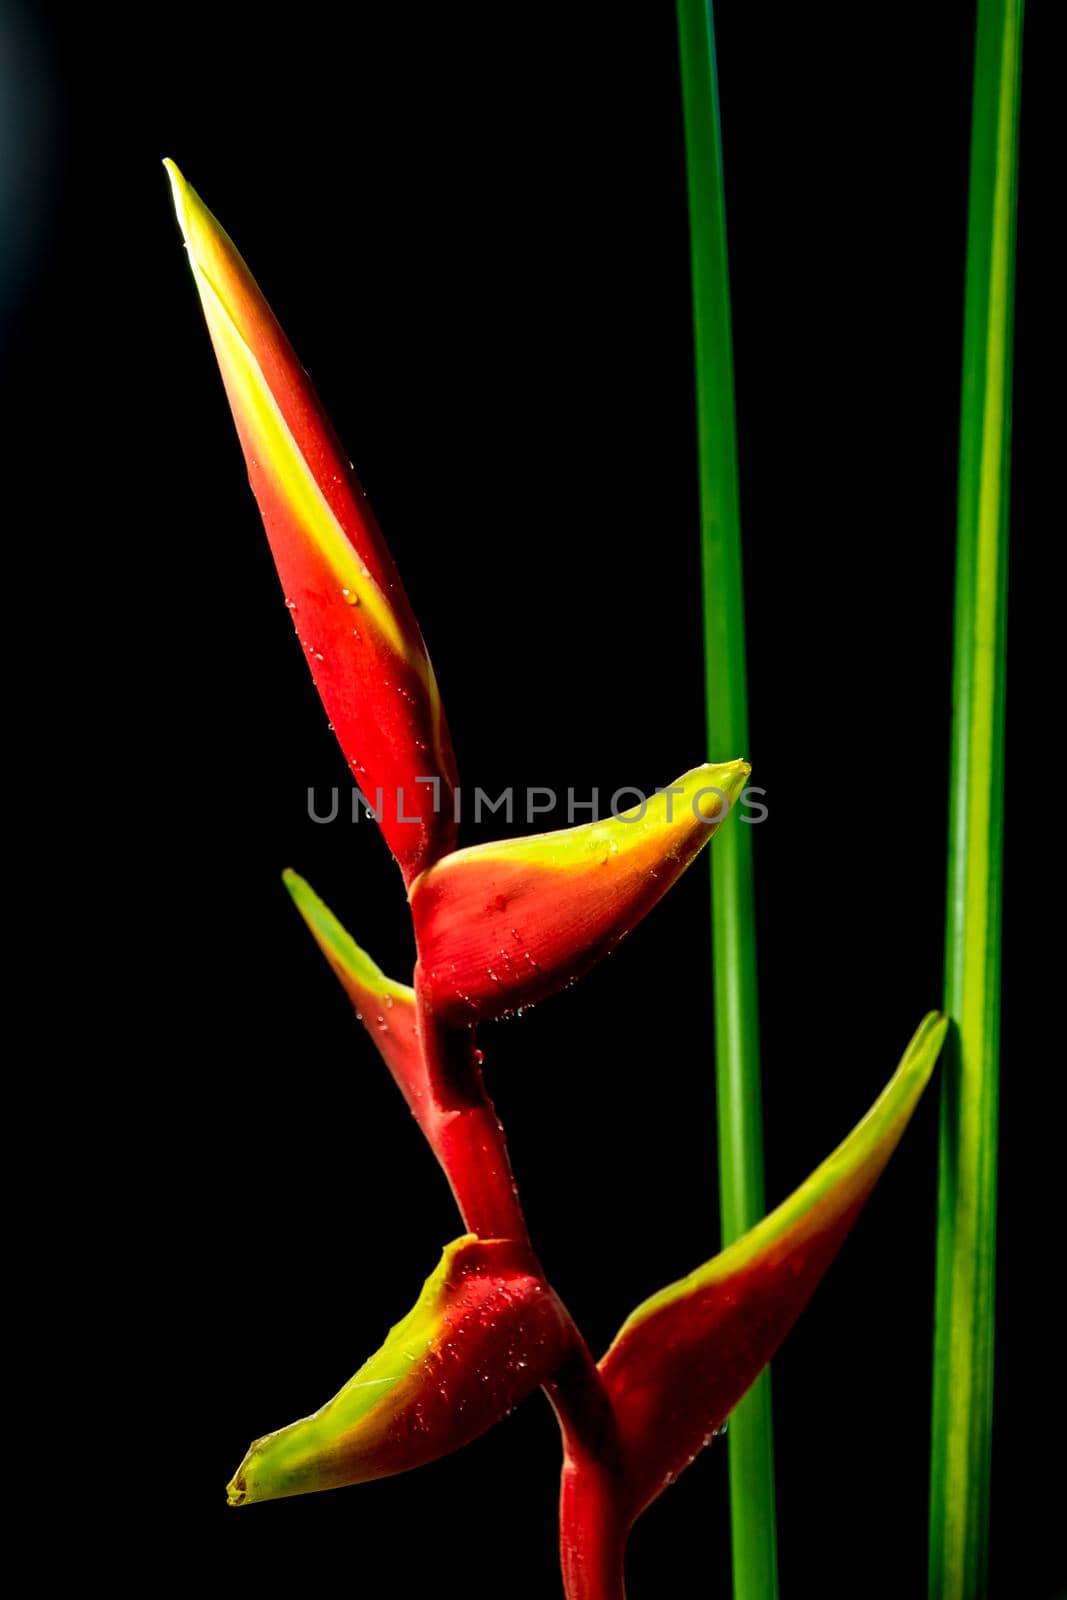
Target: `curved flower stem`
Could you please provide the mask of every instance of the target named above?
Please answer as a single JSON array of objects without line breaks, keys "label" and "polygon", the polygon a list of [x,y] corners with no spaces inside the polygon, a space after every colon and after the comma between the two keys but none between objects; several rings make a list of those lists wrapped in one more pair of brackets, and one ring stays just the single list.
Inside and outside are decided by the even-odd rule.
[{"label": "curved flower stem", "polygon": [[623,1500],[618,1472],[600,1461],[590,1460],[566,1445],[560,1499],[561,1563],[566,1600],[625,1600],[624,1559],[629,1527],[622,1510]]},{"label": "curved flower stem", "polygon": [[624,1571],[625,1549],[631,1522],[613,1407],[598,1370],[577,1327],[570,1357],[553,1381],[544,1386],[560,1424],[564,1446],[560,1501],[560,1556],[566,1600],[625,1600]]},{"label": "curved flower stem", "polygon": [[978,6],[969,194],[960,447],[945,992],[944,1009],[956,1025],[946,1051],[942,1087],[930,1510],[929,1593],[933,1600],[977,1600],[986,1593],[993,1384],[1006,627],[1013,300],[1022,0],[981,0]]},{"label": "curved flower stem", "polygon": [[[585,1340],[571,1318],[571,1347],[565,1362],[544,1388],[560,1424],[564,1449],[560,1507],[561,1562],[567,1600],[624,1600],[623,1563],[629,1524],[614,1409]],[[432,1105],[420,1119],[437,1153],[467,1227],[481,1237],[529,1241],[527,1227],[509,1159],[504,1131],[486,1092],[475,1050],[473,1028],[451,1029],[435,1016],[417,965],[414,979],[418,1029]]]},{"label": "curved flower stem", "polygon": [[418,965],[414,981],[419,1032],[433,1104],[425,1120],[466,1226],[480,1237],[529,1242],[527,1227],[510,1164],[503,1127],[488,1096],[475,1053],[473,1028],[452,1029],[438,1021],[426,997]]}]

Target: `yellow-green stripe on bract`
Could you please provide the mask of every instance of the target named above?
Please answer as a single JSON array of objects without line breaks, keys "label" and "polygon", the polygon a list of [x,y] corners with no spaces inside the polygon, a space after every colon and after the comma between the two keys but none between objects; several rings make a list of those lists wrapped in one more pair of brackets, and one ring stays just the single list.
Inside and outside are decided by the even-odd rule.
[{"label": "yellow-green stripe on bract", "polygon": [[840,1246],[894,1150],[931,1075],[948,1024],[941,1015],[931,1012],[919,1027],[887,1088],[854,1130],[792,1195],[739,1240],[685,1278],[665,1288],[634,1310],[599,1366],[616,1408],[628,1466],[635,1514],[663,1489],[717,1429],[779,1346]]},{"label": "yellow-green stripe on bract", "polygon": [[470,1234],[448,1246],[411,1312],[392,1329],[383,1345],[336,1395],[314,1414],[254,1441],[228,1487],[229,1503],[239,1505],[355,1484],[414,1468],[462,1446],[498,1421],[560,1365],[569,1339],[567,1318],[527,1247],[506,1240],[481,1240]]},{"label": "yellow-green stripe on bract", "polygon": [[586,824],[524,838],[507,839],[454,852],[418,876],[409,891],[423,983],[437,1014],[451,1026],[486,1020],[527,1006],[561,989],[611,951],[637,925],[682,874],[724,821],[742,791],[751,768],[739,760],[696,768],[626,810]]},{"label": "yellow-green stripe on bract", "polygon": [[[369,505],[304,370],[234,244],[171,161],[166,163],[195,283],[289,612],[323,703],[356,780],[374,811],[408,882],[455,842],[452,798],[456,780],[454,758],[434,676],[423,638]],[[210,566],[210,543],[187,553],[201,571]]]}]

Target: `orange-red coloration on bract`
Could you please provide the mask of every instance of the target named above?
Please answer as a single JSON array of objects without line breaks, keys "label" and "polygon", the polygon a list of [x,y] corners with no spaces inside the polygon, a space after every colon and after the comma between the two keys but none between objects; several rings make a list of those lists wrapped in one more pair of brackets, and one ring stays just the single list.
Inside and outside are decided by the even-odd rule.
[{"label": "orange-red coloration on bract", "polygon": [[413,1310],[391,1331],[384,1345],[333,1399],[311,1416],[253,1442],[228,1488],[231,1504],[245,1504],[366,1482],[422,1466],[470,1442],[502,1418],[558,1368],[568,1341],[568,1320],[529,1249],[512,1241],[480,1240],[469,1235],[449,1246]]},{"label": "orange-red coloration on bract", "polygon": [[454,852],[454,761],[437,688],[419,629],[366,501],[303,370],[232,243],[172,165],[167,162],[189,258],[283,587],[319,692],[347,757],[405,874],[419,957],[413,988],[386,978],[301,878],[285,875],[293,898],[389,1067],[448,1178],[470,1233],[447,1248],[415,1307],[344,1389],[319,1412],[254,1442],[229,1488],[233,1505],[361,1482],[429,1462],[478,1436],[537,1385],[545,1385],[564,1432],[560,1554],[568,1600],[622,1600],[625,1540],[633,1520],[693,1458],[766,1364],[802,1309],[876,1183],[931,1073],[947,1024],[933,1013],[923,1022],[889,1086],[850,1136],[787,1201],[717,1257],[638,1307],[597,1366],[530,1250],[501,1125],[485,1093],[471,1023],[514,1011],[559,990],[615,947],[687,868],[741,792],[749,770],[742,760],[698,768],[633,812],[576,828]]},{"label": "orange-red coloration on bract", "polygon": [[304,371],[266,301],[230,239],[172,163],[167,162],[178,212],[203,309],[288,607],[322,701],[359,787],[380,815],[381,828],[408,882],[455,843],[452,793],[457,777],[451,743],[432,669],[418,625],[363,491]]},{"label": "orange-red coloration on bract", "polygon": [[745,1235],[683,1281],[669,1286],[633,1312],[599,1366],[615,1411],[627,1480],[628,1516],[634,1516],[662,1491],[705,1445],[777,1350],[834,1258],[893,1153],[932,1073],[947,1027],[945,1018],[930,1012],[914,1035],[893,1077],[864,1118],[803,1185]]},{"label": "orange-red coloration on bract", "polygon": [[446,1174],[467,1228],[480,1236],[527,1240],[527,1230],[510,1166],[503,1130],[486,1094],[471,1030],[439,1030],[427,1014],[420,1025],[418,998],[413,990],[387,978],[304,880],[291,871],[284,878],[290,894],[400,1088],[409,1107]]},{"label": "orange-red coloration on bract", "polygon": [[356,1015],[378,1049],[415,1117],[421,1121],[427,1107],[427,1070],[418,1035],[414,989],[389,979],[357,943],[306,881],[290,869],[282,876],[294,902],[354,1008]]},{"label": "orange-red coloration on bract", "polygon": [[410,900],[420,958],[421,979],[439,1017],[453,1026],[505,1015],[562,989],[610,952],[665,894],[713,835],[751,770],[744,761],[698,767],[678,780],[672,794],[661,790],[630,812],[573,828],[473,847],[444,857],[411,885]]}]

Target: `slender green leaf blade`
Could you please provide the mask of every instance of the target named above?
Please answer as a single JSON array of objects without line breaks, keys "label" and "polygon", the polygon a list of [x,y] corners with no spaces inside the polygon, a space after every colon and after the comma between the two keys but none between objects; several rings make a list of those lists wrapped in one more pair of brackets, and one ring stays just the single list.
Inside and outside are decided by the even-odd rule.
[{"label": "slender green leaf blade", "polygon": [[[686,145],[691,243],[699,461],[708,751],[748,750],[748,727],[741,542],[728,259],[714,27],[711,0],[677,0]],[[751,832],[736,821],[722,830],[720,857],[711,864],[712,922],[720,1204],[723,1242],[729,1244],[759,1220],[765,1209]],[[778,1590],[770,1372],[756,1384],[732,1418],[729,1457],[734,1600],[774,1600]]]}]

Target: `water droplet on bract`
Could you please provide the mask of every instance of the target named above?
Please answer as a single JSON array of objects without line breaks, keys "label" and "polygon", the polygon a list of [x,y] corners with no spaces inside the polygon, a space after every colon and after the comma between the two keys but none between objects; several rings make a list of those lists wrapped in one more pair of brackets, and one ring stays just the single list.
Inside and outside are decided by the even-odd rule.
[{"label": "water droplet on bract", "polygon": [[361,603],[358,594],[354,591],[346,587],[341,589],[342,595],[346,603],[351,606],[357,606]]},{"label": "water droplet on bract", "polygon": [[384,1015],[379,1014],[376,1019],[377,1028],[381,1031],[388,1031],[388,1025],[384,1016]]},{"label": "water droplet on bract", "polygon": [[291,611],[296,611],[296,604],[291,598],[285,598],[285,607]]},{"label": "water droplet on bract", "polygon": [[394,1005],[394,1001],[392,997],[387,994],[384,998],[384,1003],[387,1009],[391,1009]]},{"label": "water droplet on bract", "polygon": [[479,1048],[475,1048],[473,1052],[473,1058],[477,1066],[484,1064],[485,1058],[484,1052]]},{"label": "water droplet on bract", "polygon": [[358,629],[352,628],[352,635],[356,640],[360,640],[360,635]]},{"label": "water droplet on bract", "polygon": [[317,651],[313,652],[315,659],[321,662],[324,661],[324,657],[322,653]]},{"label": "water droplet on bract", "polygon": [[364,562],[360,562],[360,571],[362,576],[366,577],[370,577],[369,569]]}]

